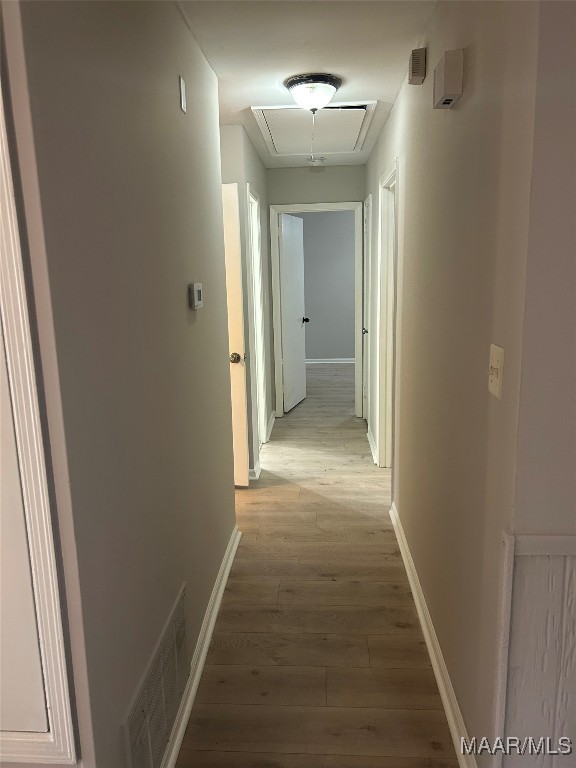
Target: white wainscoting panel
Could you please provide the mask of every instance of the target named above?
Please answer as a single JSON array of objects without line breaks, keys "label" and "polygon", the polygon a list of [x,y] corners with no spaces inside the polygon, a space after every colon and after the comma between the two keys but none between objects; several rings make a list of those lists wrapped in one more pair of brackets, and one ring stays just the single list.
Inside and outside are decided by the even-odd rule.
[{"label": "white wainscoting panel", "polygon": [[537,755],[512,755],[504,758],[503,765],[507,768],[576,768],[576,536],[554,537],[518,536],[514,566],[505,735],[532,738],[549,737],[555,742],[562,736],[573,738],[574,752],[571,756]]}]

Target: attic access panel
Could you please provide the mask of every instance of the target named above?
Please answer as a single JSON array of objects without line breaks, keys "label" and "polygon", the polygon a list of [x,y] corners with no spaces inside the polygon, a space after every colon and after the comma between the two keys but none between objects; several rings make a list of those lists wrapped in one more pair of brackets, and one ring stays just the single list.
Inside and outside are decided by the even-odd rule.
[{"label": "attic access panel", "polygon": [[[314,153],[322,155],[359,152],[362,147],[376,103],[371,102],[366,104],[331,105],[317,112],[314,129]],[[311,151],[312,137],[312,113],[296,107],[252,108],[264,139],[272,156],[310,155]]]}]

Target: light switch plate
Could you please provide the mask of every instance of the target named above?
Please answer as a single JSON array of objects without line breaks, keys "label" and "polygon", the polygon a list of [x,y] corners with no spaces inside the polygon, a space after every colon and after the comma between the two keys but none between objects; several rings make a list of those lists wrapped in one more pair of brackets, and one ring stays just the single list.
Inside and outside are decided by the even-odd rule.
[{"label": "light switch plate", "polygon": [[490,349],[489,370],[488,389],[491,394],[498,399],[502,399],[503,364],[504,366],[504,349],[491,343]]}]

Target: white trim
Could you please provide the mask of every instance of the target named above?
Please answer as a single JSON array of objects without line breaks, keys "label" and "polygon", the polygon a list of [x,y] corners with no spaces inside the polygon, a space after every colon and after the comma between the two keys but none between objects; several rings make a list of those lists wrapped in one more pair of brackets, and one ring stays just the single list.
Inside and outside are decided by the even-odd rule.
[{"label": "white trim", "polygon": [[[502,540],[503,553],[501,571],[501,583],[499,629],[500,634],[498,640],[495,703],[495,725],[494,732],[496,736],[503,736],[505,732],[505,722],[508,679],[509,649],[511,623],[513,579],[515,548],[515,540],[513,536],[504,533]],[[494,755],[493,768],[500,768],[503,763],[503,754],[498,752]]]},{"label": "white trim", "polygon": [[[246,278],[248,289],[248,330],[249,350],[248,362],[250,373],[251,385],[252,429],[256,431],[258,439],[252,439],[254,452],[265,441],[267,400],[267,374],[264,317],[264,282],[263,277],[261,207],[260,198],[250,183],[246,183],[246,263],[247,269]],[[253,223],[252,219],[253,205],[255,206],[257,215],[256,225],[257,235],[257,243],[253,238]]]},{"label": "white trim", "polygon": [[61,547],[69,639],[73,673],[75,716],[79,737],[79,750],[84,768],[96,768],[96,764],[82,602],[70,486],[70,479],[52,306],[41,198],[39,184],[20,12],[20,2],[2,2],[2,8],[12,112],[15,126],[16,154],[22,185],[26,232],[28,241],[42,373],[43,394],[48,426],[49,448],[56,501],[59,537]]},{"label": "white trim", "polygon": [[269,442],[271,436],[275,421],[275,415],[273,411],[270,416],[270,418],[267,425],[266,434],[266,438],[265,442]]},{"label": "white trim", "polygon": [[270,239],[271,249],[270,253],[272,278],[272,303],[273,325],[272,329],[274,353],[274,375],[275,397],[275,417],[280,418],[284,417],[283,398],[282,341],[281,334],[282,322],[281,305],[279,236],[280,238],[279,219],[279,212],[274,206],[270,206]]},{"label": "white trim", "polygon": [[515,556],[561,556],[576,557],[576,535],[535,535],[524,534],[515,536]]},{"label": "white trim", "polygon": [[370,426],[368,426],[367,437],[371,451],[374,463],[378,466],[378,455],[376,442],[373,434],[371,430]]},{"label": "white trim", "polygon": [[255,460],[255,465],[254,467],[249,469],[249,479],[252,480],[258,480],[261,474],[261,466],[259,460]]},{"label": "white trim", "polygon": [[0,305],[12,406],[27,535],[48,721],[48,731],[44,733],[20,732],[3,732],[0,736],[0,753],[3,760],[15,762],[33,762],[75,764],[75,749],[65,652],[46,463],[39,405],[37,382],[21,247],[7,137],[2,90],[0,84],[0,218],[3,223],[0,245]]},{"label": "white trim", "polygon": [[327,359],[306,359],[306,364],[355,364],[355,358],[329,358]]},{"label": "white trim", "polygon": [[362,406],[363,396],[362,386],[363,368],[363,336],[362,332],[363,322],[363,214],[363,201],[356,204],[354,211],[354,269],[355,273],[354,288],[354,327],[355,349],[355,416],[361,419],[363,410]]},{"label": "white trim", "polygon": [[[364,201],[363,208],[363,237],[362,288],[362,415],[368,425],[370,421],[370,410],[372,401],[370,380],[371,374],[371,342],[370,337],[371,315],[371,269],[372,247],[372,196],[370,192]],[[366,336],[363,331],[365,327],[367,331]]]},{"label": "white trim", "polygon": [[286,204],[275,204],[269,206],[276,214],[287,213],[329,212],[346,211],[354,211],[358,209],[362,210],[362,202],[351,202],[319,203],[312,203],[306,204],[302,203]]},{"label": "white trim", "polygon": [[270,238],[271,248],[273,321],[276,417],[284,416],[283,403],[283,390],[281,318],[280,252],[279,241],[280,233],[279,218],[282,213],[330,212],[345,211],[354,211],[355,241],[355,332],[355,416],[362,417],[362,297],[363,239],[362,235],[363,225],[363,202],[340,202],[338,203],[289,204],[270,205]]},{"label": "white trim", "polygon": [[228,577],[241,536],[241,532],[236,525],[230,538],[207,608],[191,663],[191,672],[160,768],[174,768],[176,763],[190,715],[204,666],[215,623]]},{"label": "white trim", "polygon": [[[394,396],[396,368],[395,362],[396,288],[398,241],[397,231],[398,189],[398,164],[396,160],[393,169],[381,177],[378,188],[377,291],[376,317],[377,321],[376,336],[377,358],[376,362],[377,382],[376,400],[377,420],[377,440],[379,467],[393,467],[394,459]],[[384,231],[384,216],[386,216],[386,231]]]},{"label": "white trim", "polygon": [[418,576],[395,504],[393,503],[390,512],[390,517],[393,524],[411,588],[417,611],[448,722],[456,754],[460,768],[477,768],[476,760],[473,755],[461,754],[461,738],[469,739],[464,721],[433,624],[432,620]]}]

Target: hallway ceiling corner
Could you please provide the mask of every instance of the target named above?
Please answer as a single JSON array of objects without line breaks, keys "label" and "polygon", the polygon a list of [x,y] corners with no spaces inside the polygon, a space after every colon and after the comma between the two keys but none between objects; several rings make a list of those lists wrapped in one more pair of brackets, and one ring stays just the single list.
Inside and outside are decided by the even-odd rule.
[{"label": "hallway ceiling corner", "polygon": [[[309,154],[309,113],[294,109],[293,100],[283,84],[287,77],[305,71],[335,72],[344,79],[335,104],[375,105],[369,114],[319,114],[318,135],[315,144],[315,154],[326,156],[325,165],[362,165],[366,163],[407,72],[409,56],[426,28],[436,5],[435,0],[182,0],[181,5],[195,37],[219,79],[220,124],[242,124],[267,168],[307,166]],[[257,107],[264,118],[259,125],[254,111]],[[279,107],[291,107],[283,110],[270,110]]]}]

